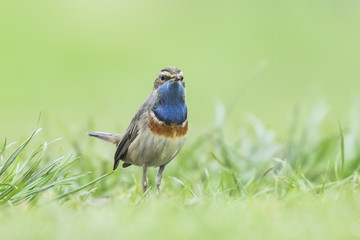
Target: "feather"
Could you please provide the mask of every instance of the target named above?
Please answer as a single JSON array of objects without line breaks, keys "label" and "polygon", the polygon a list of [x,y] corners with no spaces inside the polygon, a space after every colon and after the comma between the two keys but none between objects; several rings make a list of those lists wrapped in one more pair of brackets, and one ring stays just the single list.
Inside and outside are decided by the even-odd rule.
[{"label": "feather", "polygon": [[116,134],[101,132],[89,132],[88,134],[89,136],[98,138],[102,140],[110,142],[116,145],[120,144],[119,143],[122,139],[124,135],[122,134]]}]

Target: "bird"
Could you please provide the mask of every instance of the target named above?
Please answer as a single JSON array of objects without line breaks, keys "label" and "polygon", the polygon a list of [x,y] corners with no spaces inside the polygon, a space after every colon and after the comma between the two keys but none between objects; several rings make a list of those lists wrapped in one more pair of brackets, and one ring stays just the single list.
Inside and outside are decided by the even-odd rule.
[{"label": "bird", "polygon": [[153,88],[151,92],[135,114],[126,130],[123,134],[117,134],[102,132],[88,132],[89,136],[101,139],[112,143],[116,145],[116,151],[114,157],[113,172],[117,169],[118,165],[122,160],[122,169],[134,165],[142,167],[142,189],[145,196],[148,185],[147,171],[148,167],[160,168],[155,178],[155,182],[159,193],[163,174],[165,167],[179,152],[185,143],[188,131],[187,106],[185,102],[186,91],[185,90],[185,82],[183,77],[183,73],[178,67],[167,67],[161,70],[154,82]]}]

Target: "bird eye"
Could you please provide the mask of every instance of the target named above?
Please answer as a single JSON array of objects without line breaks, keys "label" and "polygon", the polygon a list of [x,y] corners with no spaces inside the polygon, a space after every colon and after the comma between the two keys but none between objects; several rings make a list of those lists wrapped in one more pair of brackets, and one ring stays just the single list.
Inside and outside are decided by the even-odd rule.
[{"label": "bird eye", "polygon": [[165,75],[161,76],[161,80],[164,81],[165,80],[165,76],[163,76]]},{"label": "bird eye", "polygon": [[183,79],[182,75],[180,78],[181,82]]}]

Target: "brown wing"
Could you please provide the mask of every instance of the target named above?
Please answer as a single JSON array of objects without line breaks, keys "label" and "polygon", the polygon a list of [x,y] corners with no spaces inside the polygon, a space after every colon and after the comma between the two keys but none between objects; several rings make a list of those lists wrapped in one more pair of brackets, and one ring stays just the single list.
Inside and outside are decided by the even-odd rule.
[{"label": "brown wing", "polygon": [[149,95],[149,96],[142,105],[132,120],[122,139],[119,143],[116,150],[114,158],[114,165],[113,170],[115,170],[118,166],[121,159],[123,158],[127,151],[131,143],[135,140],[138,135],[139,129],[139,124],[142,117],[146,117],[146,112],[152,108],[154,104],[154,100],[152,98],[152,94]]},{"label": "brown wing", "polygon": [[114,165],[113,170],[115,170],[118,166],[121,159],[122,159],[131,143],[135,140],[138,135],[138,121],[139,119],[135,116],[132,120],[122,140],[123,141],[120,141],[115,154],[114,159]]}]

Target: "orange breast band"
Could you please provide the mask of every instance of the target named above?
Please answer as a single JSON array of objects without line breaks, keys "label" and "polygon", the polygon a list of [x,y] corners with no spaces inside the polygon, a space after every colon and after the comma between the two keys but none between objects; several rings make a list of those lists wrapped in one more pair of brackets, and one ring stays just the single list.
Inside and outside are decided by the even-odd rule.
[{"label": "orange breast band", "polygon": [[147,112],[148,126],[152,134],[165,137],[172,138],[182,137],[186,135],[188,130],[188,123],[187,119],[182,125],[171,124],[173,125],[168,125],[163,122],[159,121],[153,113]]}]

